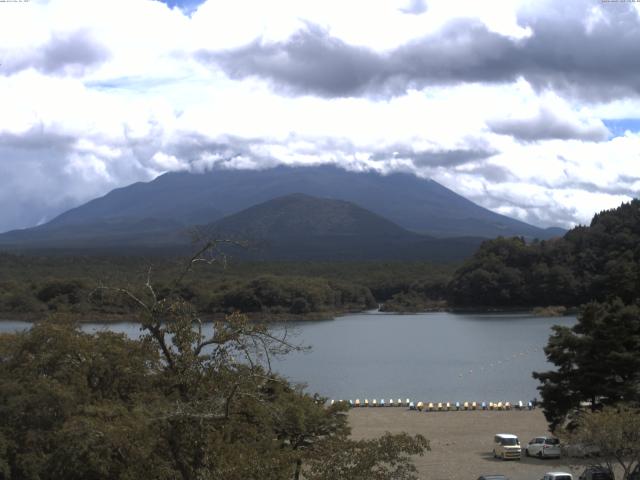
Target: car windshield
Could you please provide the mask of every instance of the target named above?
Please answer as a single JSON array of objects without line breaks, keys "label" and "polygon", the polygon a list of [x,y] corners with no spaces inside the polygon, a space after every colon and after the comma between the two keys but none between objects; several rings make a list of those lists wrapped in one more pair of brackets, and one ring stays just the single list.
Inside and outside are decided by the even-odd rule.
[{"label": "car windshield", "polygon": [[[548,445],[557,445],[559,444],[559,440],[554,438],[547,438],[544,443]],[[561,478],[564,480],[564,478],[568,478],[566,477],[558,477],[556,478]]]},{"label": "car windshield", "polygon": [[501,444],[506,446],[510,446],[519,445],[518,440],[515,438],[504,438],[501,440]]}]

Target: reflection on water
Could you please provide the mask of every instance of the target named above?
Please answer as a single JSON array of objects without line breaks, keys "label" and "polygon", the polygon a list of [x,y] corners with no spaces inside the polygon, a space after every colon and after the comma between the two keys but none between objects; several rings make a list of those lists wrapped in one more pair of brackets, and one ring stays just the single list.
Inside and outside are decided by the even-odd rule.
[{"label": "reflection on water", "polygon": [[[426,401],[507,401],[528,400],[536,396],[537,383],[531,376],[531,371],[548,369],[543,350],[554,324],[573,326],[576,317],[547,318],[521,314],[454,314],[438,312],[410,315],[396,315],[383,313],[350,315],[324,322],[290,322],[286,324],[290,333],[295,333],[295,342],[312,346],[312,352],[294,353],[273,362],[274,369],[296,382],[307,382],[310,391],[337,399],[409,398]],[[140,336],[139,324],[132,323],[100,324],[93,323],[82,326],[85,331],[93,332],[103,329],[124,333],[133,338]],[[23,322],[1,321],[0,331],[14,331],[28,328],[30,324]],[[284,328],[281,323],[276,329]]]}]

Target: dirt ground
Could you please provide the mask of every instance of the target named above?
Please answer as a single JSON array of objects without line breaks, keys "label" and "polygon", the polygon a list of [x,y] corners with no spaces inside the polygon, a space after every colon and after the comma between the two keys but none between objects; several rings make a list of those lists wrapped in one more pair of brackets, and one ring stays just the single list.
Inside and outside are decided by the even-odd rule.
[{"label": "dirt ground", "polygon": [[482,474],[505,474],[512,480],[540,480],[546,472],[557,471],[572,473],[576,480],[590,460],[563,457],[559,459],[525,458],[524,452],[521,460],[502,461],[492,458],[492,444],[495,433],[511,433],[518,436],[523,447],[534,437],[548,434],[548,427],[541,410],[481,411],[420,412],[401,408],[369,408],[353,408],[348,415],[354,439],[378,437],[388,431],[392,433],[406,432],[410,434],[420,433],[430,440],[431,451],[414,459],[421,479],[440,480],[475,480]]}]

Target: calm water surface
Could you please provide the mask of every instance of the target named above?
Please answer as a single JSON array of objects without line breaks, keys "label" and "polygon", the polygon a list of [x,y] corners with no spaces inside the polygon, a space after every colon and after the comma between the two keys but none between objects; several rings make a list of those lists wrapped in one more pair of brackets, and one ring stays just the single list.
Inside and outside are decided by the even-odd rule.
[{"label": "calm water surface", "polygon": [[[575,317],[536,317],[526,314],[454,314],[439,312],[410,315],[367,313],[349,315],[322,322],[290,322],[286,324],[289,331],[295,333],[294,342],[312,346],[310,353],[294,353],[273,362],[274,369],[295,382],[307,382],[310,391],[335,399],[409,398],[426,401],[525,401],[537,396],[537,383],[531,376],[531,371],[548,369],[543,350],[554,324],[570,326],[576,323]],[[91,332],[107,328],[136,338],[140,332],[138,323],[103,324],[84,324],[83,329]],[[24,322],[2,321],[0,331],[12,331],[28,328],[30,324]],[[276,329],[285,328],[281,323]]]}]

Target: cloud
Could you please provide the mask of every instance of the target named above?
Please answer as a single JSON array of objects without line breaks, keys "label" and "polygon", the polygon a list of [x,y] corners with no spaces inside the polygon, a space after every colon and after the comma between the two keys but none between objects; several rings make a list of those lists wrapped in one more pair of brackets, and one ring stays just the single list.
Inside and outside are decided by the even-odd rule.
[{"label": "cloud", "polygon": [[371,160],[410,159],[417,168],[426,167],[455,167],[479,160],[483,160],[496,154],[498,152],[487,149],[462,149],[440,150],[403,150],[404,147],[398,145],[398,149],[393,151],[380,151],[375,153],[371,156]]},{"label": "cloud", "polygon": [[206,63],[217,65],[232,78],[239,79],[255,76],[263,77],[271,81],[277,90],[292,94],[314,94],[326,97],[342,97],[366,95],[379,96],[391,96],[403,93],[410,88],[417,88],[431,84],[453,83],[465,79],[469,81],[495,81],[514,80],[517,68],[492,61],[489,57],[500,56],[503,50],[511,50],[515,48],[507,39],[490,32],[480,22],[473,20],[459,20],[448,26],[438,38],[428,37],[408,44],[388,53],[380,53],[366,47],[349,45],[318,26],[309,23],[285,42],[265,43],[258,40],[238,49],[222,51],[210,51],[202,50],[196,53],[196,58]]},{"label": "cloud", "polygon": [[426,12],[428,8],[426,0],[410,0],[406,6],[399,9],[402,12],[407,14],[418,15],[422,14]]},{"label": "cloud", "polygon": [[[3,5],[0,22],[0,230],[32,225],[114,189],[173,170],[201,171],[214,165],[226,168],[267,168],[277,164],[302,165],[332,163],[354,170],[401,171],[431,178],[487,208],[545,225],[587,222],[595,211],[616,205],[640,190],[637,174],[640,141],[636,117],[640,104],[640,38],[638,14],[631,4],[566,0],[495,2],[428,0],[301,2],[297,0],[208,0],[189,12],[150,0],[114,0],[110,2],[53,1]],[[191,0],[167,0],[171,6],[196,6]]]},{"label": "cloud", "polygon": [[571,139],[577,139],[597,142],[606,140],[610,132],[601,121],[580,121],[570,116],[562,117],[545,107],[541,107],[535,116],[524,118],[507,118],[490,120],[486,123],[495,134],[510,135],[523,142],[532,142],[541,140],[558,139],[566,140]]},{"label": "cloud", "polygon": [[76,32],[54,34],[44,45],[40,45],[23,50],[5,51],[0,50],[3,65],[0,69],[0,74],[10,75],[26,69],[33,68],[45,74],[66,75],[82,75],[88,69],[96,66],[108,60],[110,56],[108,49],[94,40],[89,32],[81,30]]},{"label": "cloud", "polygon": [[629,59],[640,58],[640,19],[637,10],[629,4],[599,5],[599,17],[594,20],[586,2],[569,1],[565,2],[544,2],[544,8],[521,11],[518,21],[530,30],[530,35],[523,38],[514,38],[491,30],[479,19],[465,18],[452,19],[437,31],[387,51],[380,51],[361,45],[352,45],[335,36],[327,29],[309,22],[288,39],[275,42],[259,39],[239,48],[224,50],[199,50],[194,56],[198,60],[221,69],[233,79],[254,77],[267,79],[278,92],[294,95],[318,95],[324,97],[343,97],[356,96],[389,97],[431,85],[448,85],[468,82],[507,83],[523,77],[539,90],[551,88],[573,97],[594,101],[602,101],[640,94],[640,64]]}]

